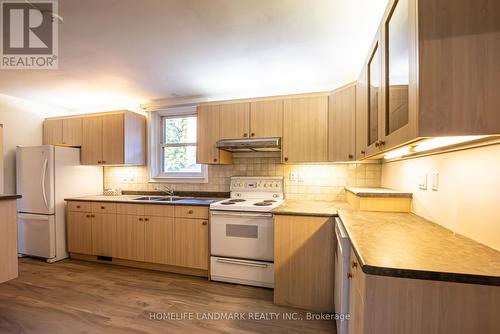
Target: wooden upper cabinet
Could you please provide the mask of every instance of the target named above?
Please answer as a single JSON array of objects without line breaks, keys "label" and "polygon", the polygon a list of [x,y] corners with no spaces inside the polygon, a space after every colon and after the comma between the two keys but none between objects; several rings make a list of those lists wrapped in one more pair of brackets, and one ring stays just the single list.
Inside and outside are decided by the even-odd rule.
[{"label": "wooden upper cabinet", "polygon": [[103,134],[102,125],[102,116],[95,116],[93,117],[87,117],[83,118],[82,123],[82,136],[81,159],[81,164],[91,165],[102,164],[102,132]]},{"label": "wooden upper cabinet", "polygon": [[263,101],[250,102],[250,137],[262,138],[275,137],[283,137],[283,100],[265,100]]},{"label": "wooden upper cabinet", "polygon": [[82,145],[82,119],[78,117],[73,118],[53,119],[48,119],[44,121],[43,128],[43,145],[49,145],[72,146],[77,147]]},{"label": "wooden upper cabinet", "polygon": [[[428,137],[482,135],[500,135],[500,96],[497,92],[500,85],[500,45],[497,34],[500,29],[500,7],[494,2],[483,0],[436,1],[430,0],[390,0],[382,20],[375,42],[379,46],[381,61],[380,119],[375,128],[375,117],[369,117],[365,120],[370,127],[364,151],[366,157],[377,156],[384,151]],[[370,112],[374,95],[368,96],[368,116]],[[373,93],[373,80],[367,88]],[[373,58],[373,47],[367,58]],[[365,75],[370,76],[369,67]],[[378,143],[378,147],[371,146]]]},{"label": "wooden upper cabinet", "polygon": [[246,138],[250,136],[249,125],[249,119],[250,103],[231,103],[229,104],[222,104],[219,106],[220,118],[220,139],[229,139]]},{"label": "wooden upper cabinet", "polygon": [[82,122],[82,143],[81,160],[82,164],[97,165],[101,164],[108,165],[145,165],[146,137],[146,124],[145,117],[141,115],[127,111],[112,113],[89,117],[83,117]]},{"label": "wooden upper cabinet", "polygon": [[355,145],[355,122],[356,100],[356,84],[353,84],[339,89],[333,92],[329,97],[329,161],[337,162],[350,161],[355,159],[356,148]]},{"label": "wooden upper cabinet", "polygon": [[204,164],[224,164],[232,162],[231,155],[229,152],[222,151],[216,148],[217,141],[220,140],[220,129],[221,125],[220,116],[220,105],[201,105],[197,107],[197,163]]},{"label": "wooden upper cabinet", "polygon": [[61,119],[51,120],[53,119],[46,119],[43,124],[43,145],[57,145],[62,144],[63,140],[63,125]]},{"label": "wooden upper cabinet", "polygon": [[125,125],[124,127],[125,119],[125,114],[113,114],[102,116],[102,154],[102,164],[122,164],[124,161],[125,152],[124,151]]},{"label": "wooden upper cabinet", "polygon": [[316,162],[324,162],[328,161],[328,96],[317,96],[297,98],[293,98],[284,100],[283,132],[282,153],[284,162],[289,163]]}]

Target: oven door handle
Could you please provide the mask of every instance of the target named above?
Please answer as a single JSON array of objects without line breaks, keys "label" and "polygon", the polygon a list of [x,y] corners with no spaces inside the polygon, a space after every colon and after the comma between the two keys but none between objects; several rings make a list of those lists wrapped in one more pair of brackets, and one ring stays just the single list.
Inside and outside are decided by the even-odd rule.
[{"label": "oven door handle", "polygon": [[257,218],[262,217],[273,217],[272,213],[257,213],[237,212],[229,212],[215,211],[211,211],[212,216],[213,215],[222,216],[244,217],[253,217]]},{"label": "oven door handle", "polygon": [[266,268],[268,267],[268,265],[263,263],[258,263],[242,261],[235,260],[221,259],[219,259],[215,260],[219,263],[232,264],[236,265],[249,266],[255,267]]}]

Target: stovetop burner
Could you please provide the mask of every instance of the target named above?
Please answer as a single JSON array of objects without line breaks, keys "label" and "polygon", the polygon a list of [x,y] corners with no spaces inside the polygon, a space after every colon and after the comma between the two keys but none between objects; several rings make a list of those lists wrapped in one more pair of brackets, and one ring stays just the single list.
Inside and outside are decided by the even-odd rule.
[{"label": "stovetop burner", "polygon": [[261,202],[270,203],[274,203],[277,201],[275,200],[264,200]]},{"label": "stovetop burner", "polygon": [[243,199],[232,199],[228,201],[230,201],[236,203],[240,202],[244,202],[247,200]]},{"label": "stovetop burner", "polygon": [[272,204],[272,202],[266,201],[261,201],[263,202],[258,202],[253,204],[253,205],[258,206],[271,206]]},{"label": "stovetop burner", "polygon": [[222,205],[231,205],[236,204],[236,202],[228,201],[226,201],[224,202],[219,203]]}]

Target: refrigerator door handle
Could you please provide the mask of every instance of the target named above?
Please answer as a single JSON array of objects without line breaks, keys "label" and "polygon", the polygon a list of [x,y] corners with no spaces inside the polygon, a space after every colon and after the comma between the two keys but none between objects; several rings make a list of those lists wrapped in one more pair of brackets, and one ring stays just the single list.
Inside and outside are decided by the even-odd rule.
[{"label": "refrigerator door handle", "polygon": [[42,181],[41,179],[42,187],[42,193],[45,205],[48,210],[49,208],[49,207],[46,194],[45,184],[45,180],[48,164],[48,159],[45,159],[42,172]]}]

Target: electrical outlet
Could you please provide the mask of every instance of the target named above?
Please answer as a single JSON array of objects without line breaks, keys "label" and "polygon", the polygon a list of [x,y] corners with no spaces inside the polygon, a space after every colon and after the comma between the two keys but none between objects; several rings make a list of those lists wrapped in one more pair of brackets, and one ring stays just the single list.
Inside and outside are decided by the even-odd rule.
[{"label": "electrical outlet", "polygon": [[304,177],[304,172],[298,172],[297,176],[298,182],[304,182],[305,176]]},{"label": "electrical outlet", "polygon": [[290,181],[297,181],[297,172],[291,172],[290,175]]},{"label": "electrical outlet", "polygon": [[421,190],[427,190],[427,173],[426,173],[421,176],[419,181],[418,188]]},{"label": "electrical outlet", "polygon": [[433,172],[432,175],[431,180],[432,186],[432,190],[434,191],[438,191],[439,189],[439,173],[437,172]]}]

